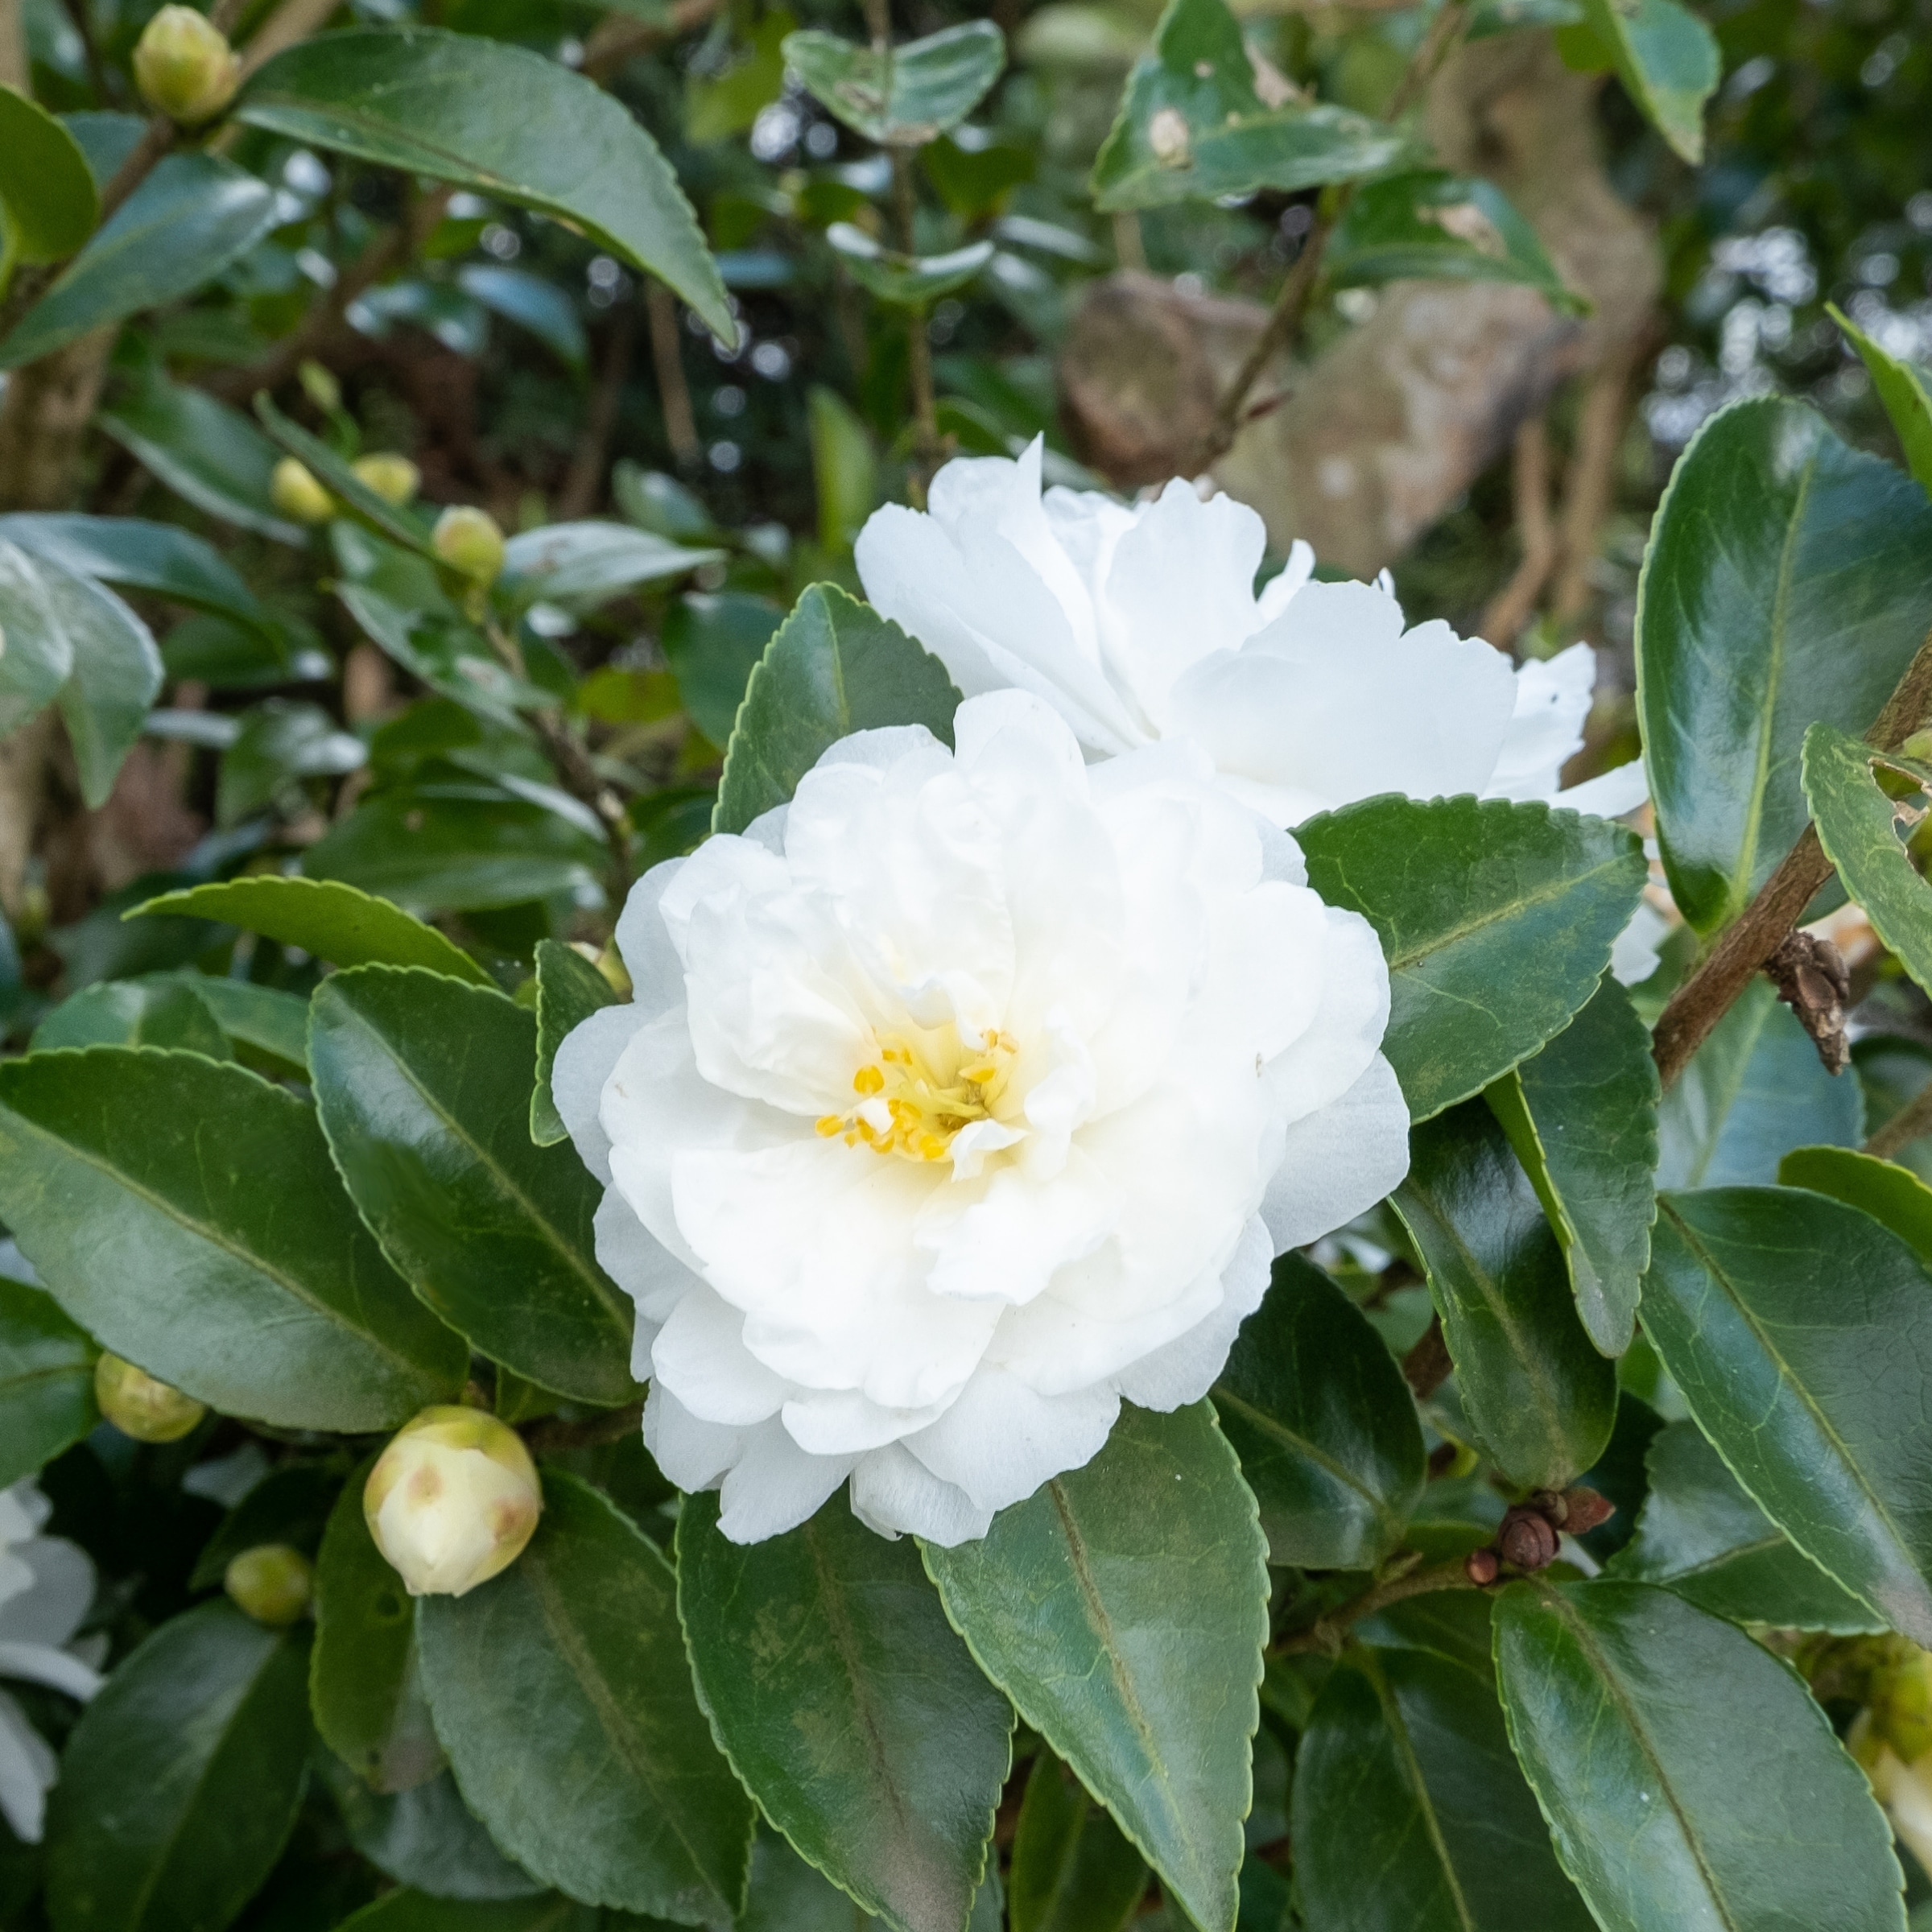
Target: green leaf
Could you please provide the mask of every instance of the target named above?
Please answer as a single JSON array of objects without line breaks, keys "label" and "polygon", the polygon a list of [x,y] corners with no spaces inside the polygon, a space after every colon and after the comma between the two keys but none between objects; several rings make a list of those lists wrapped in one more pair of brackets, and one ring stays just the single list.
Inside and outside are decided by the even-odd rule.
[{"label": "green leaf", "polygon": [[1646,1030],[1623,988],[1607,976],[1592,1000],[1549,1045],[1486,1092],[1486,1097],[1532,1183],[1562,1246],[1580,1319],[1596,1347],[1607,1356],[1620,1356],[1629,1346],[1656,1209],[1653,1176],[1657,1158],[1658,1078]]},{"label": "green leaf", "polygon": [[224,521],[293,547],[306,547],[307,532],[275,514],[270,506],[270,479],[279,452],[243,414],[200,390],[175,384],[157,370],[149,372],[130,395],[97,418],[100,427],[143,465],[161,483],[192,506]]},{"label": "green leaf", "polygon": [[423,1311],[390,1269],[328,1170],[328,1150],[309,1105],[239,1067],[151,1048],[101,1048],[37,1055],[0,1065],[0,1212],[62,1307],[109,1348],[219,1410],[284,1427],[349,1432],[394,1427],[427,1402],[449,1399],[463,1380],[467,1357],[460,1340]]},{"label": "green leaf", "polygon": [[1616,1367],[1594,1348],[1577,1315],[1558,1243],[1500,1125],[1487,1107],[1478,1103],[1413,1129],[1410,1172],[1393,1198],[1397,1212],[1422,1256],[1466,1414],[1498,1465],[1513,1484],[1563,1489],[1593,1464],[1611,1436],[1616,1402]]},{"label": "green leaf", "polygon": [[745,47],[721,72],[701,72],[694,62],[684,81],[684,137],[691,144],[701,145],[750,130],[760,111],[782,94],[786,77],[782,44],[798,23],[789,7],[779,6],[764,10]]},{"label": "green leaf", "polygon": [[93,1393],[93,1369],[98,1351],[85,1331],[70,1321],[48,1294],[16,1281],[0,1277],[0,1489],[33,1472],[90,1431],[99,1418]]},{"label": "green leaf", "polygon": [[692,1686],[675,1606],[675,1577],[658,1551],[604,1496],[554,1468],[544,1474],[545,1512],[529,1548],[505,1573],[462,1597],[428,1596],[418,1601],[423,1675],[437,1726],[465,1799],[505,1850],[534,1875],[584,1900],[716,1929],[729,1926],[745,1898],[752,1807],[713,1744]]},{"label": "green leaf", "polygon": [[165,155],[0,344],[0,368],[14,368],[40,358],[97,328],[187,296],[217,275],[259,241],[275,219],[276,193],[258,178],[221,157],[200,151]]},{"label": "green leaf", "polygon": [[147,119],[141,114],[88,109],[60,116],[61,122],[80,147],[98,189],[105,188],[139,143],[146,130]]},{"label": "green leaf", "polygon": [[792,34],[782,43],[783,60],[821,105],[852,130],[881,145],[913,147],[926,144],[959,124],[990,90],[1005,66],[1005,37],[991,20],[972,20],[883,51],[815,29]]},{"label": "green leaf", "polygon": [[809,586],[769,644],[750,679],[730,738],[712,823],[713,831],[741,832],[762,813],[789,802],[799,782],[834,742],[855,732],[882,726],[922,724],[950,747],[952,715],[961,699],[940,663],[898,626],[831,584]]},{"label": "green leaf", "polygon": [[9,734],[41,711],[60,691],[73,668],[73,646],[69,634],[60,620],[35,558],[0,534],[0,633],[6,646],[0,654],[0,735]]},{"label": "green leaf", "polygon": [[1829,1926],[1835,1932],[1902,1932],[1901,1882],[1885,1822],[1867,1783],[1794,1672],[1736,1629],[1653,1585],[1608,1580],[1558,1584],[1541,1579],[1509,1584],[1495,1606],[1496,1666],[1511,1740],[1552,1828],[1558,1856],[1606,1932],[1701,1925],[1748,1932]]},{"label": "green leaf", "polygon": [[1094,165],[1090,185],[1101,210],[1113,211],[1248,194],[1263,188],[1287,192],[1385,173],[1421,158],[1409,138],[1393,127],[1333,105],[1266,106],[1259,97],[1240,26],[1224,0],[1170,0],[1156,31],[1154,49],[1136,62],[1119,113]]},{"label": "green leaf", "polygon": [[80,250],[99,219],[99,199],[85,157],[71,132],[23,93],[10,86],[0,86],[0,257],[28,264],[57,262]]},{"label": "green leaf", "polygon": [[175,976],[176,983],[188,987],[208,1009],[230,1041],[280,1064],[275,1071],[287,1071],[306,1079],[307,1000],[295,994],[246,980],[189,972]]},{"label": "green leaf", "polygon": [[1863,1096],[1855,1078],[1832,1076],[1819,1062],[1814,1046],[1769,981],[1759,977],[1745,989],[1699,1050],[1658,1108],[1658,1181],[1661,1186],[1690,1187],[1768,1183],[1776,1179],[1780,1159],[1794,1146],[1813,1144],[1854,1145],[1862,1137]]},{"label": "green leaf", "polygon": [[920,258],[888,250],[863,229],[841,221],[826,229],[826,239],[857,282],[878,299],[894,306],[919,310],[972,282],[993,256],[996,245],[989,239],[940,255]]},{"label": "green leaf", "polygon": [[60,1781],[51,1794],[47,1837],[48,1913],[56,1932],[172,1932],[186,1926],[222,1932],[274,1866],[293,1823],[303,1787],[311,1737],[304,1687],[306,1633],[266,1629],[220,1599],[168,1620],[122,1664],[82,1716],[66,1748]]},{"label": "green leaf", "polygon": [[341,1922],[336,1932],[597,1932],[607,1922],[595,1909],[547,1891],[532,1897],[485,1901],[436,1897],[407,1886],[384,1894]]},{"label": "green leaf", "polygon": [[550,525],[510,537],[498,589],[514,604],[543,600],[588,610],[647,584],[665,582],[723,559],[724,551],[687,547],[621,522],[591,520]]},{"label": "green leaf", "polygon": [[1297,1753],[1291,1815],[1296,1879],[1307,1922],[1328,1932],[1591,1932],[1591,1917],[1558,1864],[1534,1799],[1513,1759],[1488,1676],[1422,1649],[1353,1649],[1319,1693]]},{"label": "green leaf", "polygon": [[[1864,909],[1879,936],[1922,989],[1932,988],[1932,887],[1920,873],[1900,833],[1895,815],[1898,808],[1878,782],[1875,770],[1891,762],[1859,739],[1823,721],[1811,725],[1803,739],[1802,778],[1810,815],[1826,855],[1835,866],[1849,895]],[[1903,761],[1896,767],[1915,791],[1929,780]]]},{"label": "green leaf", "polygon": [[1925,374],[1919,368],[1890,354],[1853,324],[1834,304],[1827,303],[1827,312],[1860,356],[1872,380],[1873,386],[1898,438],[1909,472],[1922,487],[1932,491],[1932,393],[1928,392]]},{"label": "green leaf", "polygon": [[1646,877],[1640,840],[1610,822],[1534,803],[1457,798],[1421,802],[1386,795],[1319,815],[1297,829],[1312,886],[1328,904],[1361,912],[1376,928],[1390,966],[1392,1008],[1383,1050],[1395,1069],[1414,1118],[1424,1120],[1486,1087],[1561,1031],[1596,993],[1615,939],[1628,922]]},{"label": "green leaf", "polygon": [[438,932],[394,905],[336,881],[257,875],[175,891],[147,900],[124,916],[130,918],[154,914],[196,918],[226,923],[302,950],[341,968],[374,964],[422,967],[477,985],[493,985],[484,968]]},{"label": "green leaf", "polygon": [[863,422],[834,390],[819,384],[807,392],[807,417],[820,544],[832,556],[849,555],[860,529],[881,500],[877,460],[871,438]]},{"label": "green leaf", "polygon": [[551,1096],[551,1078],[556,1054],[567,1035],[592,1013],[617,1001],[617,995],[598,968],[564,943],[547,939],[539,941],[535,951],[537,1037],[535,1078],[529,1108],[530,1137],[539,1146],[550,1146],[568,1137],[568,1130]]},{"label": "green leaf", "polygon": [[485,1827],[464,1804],[453,1778],[446,1770],[402,1792],[387,1795],[371,1790],[337,1760],[322,1753],[320,1766],[353,1846],[385,1876],[438,1898],[469,1901],[521,1901],[554,1895],[498,1851]]},{"label": "green leaf", "polygon": [[923,1552],[950,1618],[986,1673],[1108,1809],[1176,1900],[1204,1932],[1232,1932],[1243,1845],[1240,1823],[1251,1804],[1250,1744],[1258,1719],[1261,1648],[1267,1636],[1266,1544],[1233,1454],[1203,1402],[1163,1416],[1125,1406],[1100,1454],[997,1517],[985,1539]]},{"label": "green leaf", "polygon": [[1735,919],[1798,840],[1809,816],[1798,768],[1805,730],[1818,719],[1856,733],[1868,729],[1932,624],[1932,584],[1923,564],[1932,547],[1932,502],[1892,464],[1843,444],[1815,411],[1798,402],[1766,397],[1743,401],[1709,419],[1680,458],[1655,518],[1640,582],[1637,623],[1638,707],[1664,861],[1676,903],[1701,935]]},{"label": "green leaf", "polygon": [[551,349],[572,370],[581,372],[587,362],[588,346],[582,324],[571,294],[537,275],[491,262],[468,263],[456,272],[460,289],[495,314],[527,331]]},{"label": "green leaf", "polygon": [[1898,1629],[1922,1644],[1932,1643],[1932,1489],[1923,1417],[1932,1411],[1932,1276],[1908,1245],[1860,1211],[1807,1191],[1769,1188],[1726,1188],[1663,1195],[1645,1298],[1645,1331],[1702,1428],[1753,1499],[1806,1554]]},{"label": "green leaf", "polygon": [[332,716],[316,704],[272,699],[243,716],[239,733],[221,758],[216,799],[217,825],[231,828],[267,807],[308,778],[342,775],[364,765],[368,753],[360,737],[339,729]]},{"label": "green leaf", "polygon": [[1703,109],[1722,77],[1721,56],[1716,38],[1703,21],[1677,0],[1583,0],[1586,21],[1605,49],[1632,99],[1678,155],[1695,166],[1703,155]]},{"label": "green leaf", "polygon": [[227,1038],[211,1009],[197,997],[191,988],[171,975],[135,980],[103,981],[83,989],[60,1003],[35,1030],[31,1044],[35,1052],[95,1046],[147,1046],[192,1051],[217,1061],[233,1059]]},{"label": "green leaf", "polygon": [[630,1400],[632,1306],[594,1261],[592,1223],[601,1191],[568,1146],[537,1147],[529,1136],[529,1084],[537,1045],[535,1018],[504,997],[422,970],[370,965],[332,974],[311,1001],[310,1059],[320,1113],[332,1157],[365,1220],[423,1301],[485,1353],[556,1393],[609,1406]]},{"label": "green leaf", "polygon": [[1336,287],[1371,286],[1402,278],[1517,283],[1534,287],[1561,312],[1586,313],[1591,304],[1569,289],[1534,230],[1500,189],[1484,178],[1426,169],[1364,184],[1359,188],[1329,243],[1326,260],[1331,283]]},{"label": "green leaf", "polygon": [[1653,1439],[1647,1455],[1649,1487],[1633,1538],[1608,1565],[1610,1575],[1663,1584],[1700,1608],[1736,1622],[1851,1634],[1881,1630],[1883,1620],[1848,1594],[1791,1542],[1752,1501],[1693,1422],[1669,1423]]},{"label": "green leaf", "polygon": [[1218,1417],[1257,1500],[1273,1563],[1321,1569],[1374,1569],[1400,1546],[1407,1522],[1422,1497],[1426,1475],[1423,1442],[1413,1398],[1389,1349],[1364,1315],[1318,1267],[1291,1252],[1274,1260],[1272,1283],[1261,1307],[1244,1323],[1213,1394]]},{"label": "green leaf", "polygon": [[1027,1781],[1013,1839],[1008,1899],[1012,1932],[1124,1932],[1147,1886],[1148,1867],[1104,1810],[1096,1805],[1057,1759],[1042,1750]]},{"label": "green leaf", "polygon": [[715,593],[690,593],[679,599],[665,614],[661,641],[665,658],[676,682],[680,700],[693,722],[712,745],[727,745],[750,675],[786,613],[767,597],[729,591]]},{"label": "green leaf", "polygon": [[1011,1761],[1012,1711],[952,1629],[910,1542],[890,1542],[859,1525],[837,1497],[800,1528],[747,1546],[730,1542],[718,1531],[719,1500],[707,1493],[685,1499],[676,1529],[679,1606],[700,1693],[719,1743],[762,1810],[807,1859],[897,1932],[963,1927],[986,1867],[994,1814]]},{"label": "green leaf", "polygon": [[363,1514],[363,1492],[376,1458],[371,1455],[356,1469],[338,1496],[324,1529],[315,1572],[315,1641],[310,1676],[310,1696],[316,1727],[324,1743],[370,1790],[385,1794],[404,1792],[434,1777],[445,1763],[422,1691],[412,1600],[372,1539]]},{"label": "green leaf", "polygon": [[1911,1169],[1839,1146],[1794,1149],[1781,1161],[1776,1179],[1781,1187],[1801,1188],[1823,1194],[1862,1210],[1909,1245],[1922,1261],[1932,1266],[1932,1191]]},{"label": "green leaf", "polygon": [[423,517],[391,503],[357,476],[350,464],[324,442],[283,415],[264,392],[254,398],[256,414],[273,443],[296,459],[355,520],[432,564],[437,559],[431,539],[431,526]]},{"label": "green leaf", "polygon": [[235,119],[299,142],[407,173],[430,176],[569,223],[620,258],[658,277],[724,341],[736,338],[728,296],[675,176],[649,134],[612,95],[557,62],[504,42],[423,27],[341,31],[293,46],[270,60],[246,87],[233,109]]},{"label": "green leaf", "polygon": [[0,516],[0,534],[51,564],[76,576],[123,588],[141,590],[176,603],[231,618],[274,638],[276,634],[270,614],[230,564],[210,543],[184,530],[144,519],[68,513],[39,513]]}]

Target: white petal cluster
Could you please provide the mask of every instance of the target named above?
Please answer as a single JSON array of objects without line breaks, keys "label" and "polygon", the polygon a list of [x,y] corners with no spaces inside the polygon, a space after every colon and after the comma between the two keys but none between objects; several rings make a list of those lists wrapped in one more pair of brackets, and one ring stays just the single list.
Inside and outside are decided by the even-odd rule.
[{"label": "white petal cluster", "polygon": [[1228,795],[1198,750],[1155,744],[1089,766],[1067,723],[1039,698],[1007,691],[961,706],[952,752],[919,728],[859,733],[828,752],[786,807],[647,874],[632,893],[617,935],[636,996],[584,1022],[558,1055],[553,1092],[583,1158],[609,1187],[596,1222],[599,1259],[637,1301],[636,1373],[651,1381],[645,1435],[667,1474],[687,1490],[721,1485],[724,1534],[753,1542],[801,1522],[848,1478],[854,1510],[875,1529],[952,1543],[985,1534],[993,1513],[1098,1451],[1124,1398],[1163,1410],[1202,1396],[1265,1287],[1272,1256],[1334,1228],[1384,1195],[1406,1169],[1407,1110],[1379,1046],[1389,1008],[1387,970],[1372,928],[1310,890],[1297,847]]},{"label": "white petal cluster", "polygon": [[[0,1492],[0,1678],[38,1683],[85,1702],[99,1690],[102,1680],[72,1641],[93,1600],[93,1568],[85,1553],[68,1540],[39,1535],[51,1507],[30,1479]],[[13,1698],[0,1690],[0,1812],[18,1839],[36,1843],[42,1835],[46,1791],[57,1781],[56,1756]]]}]

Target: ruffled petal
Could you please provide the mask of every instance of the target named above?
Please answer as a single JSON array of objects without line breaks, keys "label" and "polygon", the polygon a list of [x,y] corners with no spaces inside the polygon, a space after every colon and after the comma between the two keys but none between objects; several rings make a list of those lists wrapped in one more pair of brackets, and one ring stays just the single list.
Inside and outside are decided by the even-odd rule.
[{"label": "ruffled petal", "polygon": [[707,1288],[681,1298],[667,1319],[652,1348],[651,1361],[654,1382],[667,1389],[690,1414],[700,1419],[735,1427],[754,1425],[777,1414],[786,1400],[788,1385],[752,1356],[743,1343],[744,1315]]},{"label": "ruffled petal", "polygon": [[1597,669],[1594,648],[1579,642],[1550,659],[1526,661],[1516,672],[1515,700],[1506,734],[1483,795],[1522,800],[1554,799],[1563,766],[1582,746]]},{"label": "ruffled petal", "polygon": [[39,1843],[43,1835],[45,1792],[57,1781],[59,1766],[55,1752],[29,1722],[16,1701],[0,1691],[0,1811],[16,1838],[26,1843]]},{"label": "ruffled petal", "polygon": [[1649,801],[1650,792],[1646,764],[1640,757],[1558,793],[1551,802],[1562,807],[1608,818],[1620,818]]},{"label": "ruffled petal", "polygon": [[631,888],[617,924],[614,939],[632,982],[631,1001],[642,1018],[652,1018],[684,1000],[683,964],[673,944],[662,914],[663,897],[687,861],[679,857],[652,866]]},{"label": "ruffled petal", "polygon": [[568,1034],[557,1051],[551,1075],[551,1096],[581,1161],[607,1187],[611,1179],[609,1158],[611,1142],[601,1124],[600,1112],[604,1088],[625,1049],[650,1017],[634,1004],[623,1004],[605,1008],[589,1016]]},{"label": "ruffled petal", "polygon": [[691,1493],[714,1488],[741,1457],[752,1430],[704,1422],[692,1415],[662,1385],[653,1385],[647,1397],[642,1418],[642,1441],[663,1472],[678,1488]]},{"label": "ruffled petal", "polygon": [[1101,1384],[1051,1397],[1042,1396],[1010,1374],[996,1368],[982,1368],[939,1421],[905,1439],[905,1447],[935,1477],[963,1491],[978,1508],[996,1511],[1029,1496],[1052,1476],[1084,1465],[1103,1447],[1118,1413],[1119,1398]]},{"label": "ruffled petal", "polygon": [[1409,1111],[1392,1067],[1378,1052],[1360,1078],[1340,1097],[1288,1128],[1282,1159],[1261,1200],[1261,1212],[1277,1253],[1312,1242],[1367,1211],[1399,1185],[1409,1167]]},{"label": "ruffled petal", "polygon": [[1266,1227],[1258,1216],[1245,1224],[1240,1243],[1223,1276],[1221,1302],[1195,1325],[1159,1350],[1126,1367],[1113,1380],[1121,1395],[1141,1407],[1166,1413],[1206,1396],[1223,1369],[1242,1322],[1261,1304],[1269,1286],[1274,1248]]},{"label": "ruffled petal", "polygon": [[64,1538],[41,1537],[16,1546],[12,1554],[31,1572],[31,1587],[0,1605],[0,1640],[56,1647],[66,1645],[86,1617],[97,1587],[94,1566],[81,1547]]},{"label": "ruffled petal", "polygon": [[876,1532],[890,1538],[907,1533],[944,1548],[983,1537],[991,1525],[993,1510],[976,1505],[961,1488],[939,1479],[901,1444],[894,1443],[862,1456],[852,1474],[851,1501],[853,1514]]},{"label": "ruffled petal", "polygon": [[854,1469],[852,1456],[815,1456],[800,1448],[776,1419],[749,1432],[741,1454],[722,1480],[719,1529],[727,1540],[745,1545],[783,1534],[809,1519]]}]

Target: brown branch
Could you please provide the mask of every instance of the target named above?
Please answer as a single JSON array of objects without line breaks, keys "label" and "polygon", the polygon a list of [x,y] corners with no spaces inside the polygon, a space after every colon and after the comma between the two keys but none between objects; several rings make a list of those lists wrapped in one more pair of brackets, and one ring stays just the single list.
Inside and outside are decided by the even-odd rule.
[{"label": "brown branch", "polygon": [[1357,1622],[1397,1603],[1422,1594],[1479,1587],[1467,1571],[1465,1558],[1459,1557],[1428,1566],[1412,1554],[1408,1568],[1299,1632],[1289,1635],[1273,1647],[1277,1655],[1315,1652],[1332,1656],[1339,1653],[1347,1631]]},{"label": "brown branch", "polygon": [[[1832,875],[1833,866],[1822,849],[1814,825],[1807,824],[1803,834],[1764,886],[1669,1001],[1653,1032],[1653,1052],[1664,1088],[1672,1085],[1702,1042],[1797,925],[1806,907]],[[1932,633],[1929,633],[1865,740],[1880,750],[1895,750],[1924,720],[1932,707]]]},{"label": "brown branch", "polygon": [[605,355],[584,426],[557,502],[556,517],[563,522],[588,516],[599,499],[611,444],[617,428],[624,386],[629,376],[635,335],[636,311],[627,304],[613,315]]},{"label": "brown branch", "polygon": [[646,283],[645,296],[653,362],[667,437],[678,466],[688,471],[698,466],[702,456],[689,388],[685,375],[675,303],[669,290],[653,278]]},{"label": "brown branch", "polygon": [[644,1404],[641,1399],[619,1409],[575,1422],[551,1417],[537,1420],[520,1430],[527,1447],[535,1455],[547,1455],[576,1448],[597,1447],[628,1438],[640,1428]]},{"label": "brown branch", "polygon": [[1596,558],[1599,533],[1608,514],[1614,496],[1617,456],[1629,413],[1632,374],[1637,361],[1651,344],[1652,331],[1647,330],[1606,361],[1590,378],[1579,411],[1573,451],[1567,474],[1556,554],[1562,566],[1550,605],[1552,616],[1560,623],[1579,616],[1590,601],[1590,568]]},{"label": "brown branch", "polygon": [[1508,652],[1530,619],[1560,557],[1556,529],[1550,514],[1549,444],[1546,421],[1540,415],[1526,421],[1517,432],[1513,456],[1513,491],[1515,520],[1523,555],[1508,584],[1492,600],[1481,618],[1480,635],[1498,649]]},{"label": "brown branch", "polygon": [[1888,1160],[1913,1140],[1932,1130],[1932,1082],[1929,1082],[1908,1104],[1869,1137],[1861,1150],[1865,1154]]},{"label": "brown branch", "polygon": [[1427,1398],[1448,1377],[1453,1368],[1439,1316],[1433,1315],[1428,1328],[1404,1357],[1402,1364],[1402,1373],[1418,1402]]}]

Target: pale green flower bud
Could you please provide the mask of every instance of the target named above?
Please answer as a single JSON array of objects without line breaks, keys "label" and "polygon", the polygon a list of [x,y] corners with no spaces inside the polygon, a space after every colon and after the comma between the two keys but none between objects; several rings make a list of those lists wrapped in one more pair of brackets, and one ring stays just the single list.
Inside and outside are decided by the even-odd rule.
[{"label": "pale green flower bud", "polygon": [[225,35],[204,16],[188,6],[164,5],[149,21],[132,56],[134,76],[142,96],[154,109],[180,124],[192,126],[211,119],[227,105],[240,82],[240,62]]},{"label": "pale green flower bud", "polygon": [[1932,1750],[1932,1653],[1914,1648],[1874,1675],[1870,1708],[1875,1732],[1902,1762],[1910,1765]]},{"label": "pale green flower bud", "polygon": [[336,512],[333,498],[306,467],[294,457],[283,457],[275,465],[270,478],[270,502],[282,514],[299,522],[314,526],[327,521]]},{"label": "pale green flower bud", "polygon": [[412,502],[420,485],[420,471],[407,457],[392,452],[376,452],[360,457],[351,465],[353,474],[376,494],[394,506],[401,507]]},{"label": "pale green flower bud", "polygon": [[111,1352],[103,1352],[97,1360],[94,1381],[97,1400],[102,1415],[123,1433],[137,1440],[154,1443],[175,1442],[191,1432],[207,1413],[204,1405]]},{"label": "pale green flower bud", "polygon": [[230,1561],[224,1575],[224,1587],[230,1599],[248,1616],[266,1626],[280,1627],[296,1623],[308,1611],[313,1596],[313,1565],[300,1552],[285,1544],[262,1544],[244,1550]]},{"label": "pale green flower bud", "polygon": [[437,555],[454,571],[482,587],[493,583],[502,571],[505,558],[505,542],[500,526],[487,513],[474,506],[453,506],[442,511],[432,534],[432,546]]},{"label": "pale green flower bud", "polygon": [[494,1417],[467,1406],[440,1406],[426,1409],[394,1436],[372,1470],[364,1492],[364,1511],[373,1538],[412,1595],[462,1595],[509,1567],[530,1540],[543,1504],[538,1474],[521,1438]]}]

